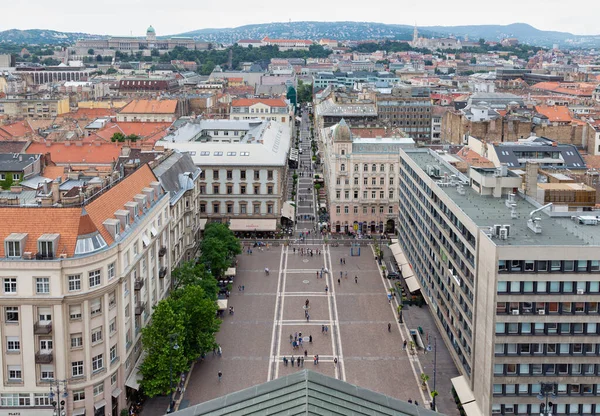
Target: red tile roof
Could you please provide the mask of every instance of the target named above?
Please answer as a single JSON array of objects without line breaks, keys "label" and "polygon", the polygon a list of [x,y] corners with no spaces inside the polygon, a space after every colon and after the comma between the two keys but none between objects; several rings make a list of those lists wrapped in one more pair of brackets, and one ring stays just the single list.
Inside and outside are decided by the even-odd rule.
[{"label": "red tile roof", "polygon": [[124,135],[135,134],[141,137],[142,141],[157,141],[164,137],[168,134],[168,129],[171,125],[171,123],[153,123],[137,122],[120,122],[116,123],[109,123],[100,131],[96,132],[96,136],[101,138],[106,141],[110,141],[110,140],[114,133],[119,132],[123,133]]},{"label": "red tile roof", "polygon": [[125,106],[119,113],[134,114],[175,114],[177,105],[177,100],[134,100]]},{"label": "red tile roof", "polygon": [[73,164],[104,165],[110,165],[118,158],[121,152],[122,144],[116,143],[108,143],[96,142],[92,143],[70,142],[54,142],[50,143],[36,142],[30,144],[26,151],[29,154],[43,154],[50,153],[52,162],[60,165]]},{"label": "red tile roof", "polygon": [[148,165],[145,164],[124,179],[110,190],[96,199],[86,206],[86,210],[89,216],[109,246],[114,240],[103,224],[106,219],[113,218],[116,211],[124,209],[124,203],[134,200],[134,196],[138,194],[143,194],[142,189],[150,186],[151,182],[157,181],[156,177]]},{"label": "red tile roof", "polygon": [[68,113],[62,115],[62,117],[66,117],[73,118],[79,120],[92,120],[98,118],[104,117],[108,117],[116,115],[116,110],[109,108],[78,108],[76,111]]},{"label": "red tile roof", "polygon": [[561,122],[568,123],[572,121],[572,117],[567,106],[549,106],[541,105],[539,106],[535,106],[535,111],[547,117],[550,122]]},{"label": "red tile roof", "polygon": [[231,106],[234,107],[246,107],[251,106],[257,104],[263,104],[272,107],[287,107],[287,105],[283,99],[238,99],[232,101]]},{"label": "red tile roof", "polygon": [[4,125],[0,125],[0,130],[3,130],[7,134],[14,138],[18,138],[27,136],[33,134],[34,132],[30,126],[26,121],[20,121],[10,124]]}]

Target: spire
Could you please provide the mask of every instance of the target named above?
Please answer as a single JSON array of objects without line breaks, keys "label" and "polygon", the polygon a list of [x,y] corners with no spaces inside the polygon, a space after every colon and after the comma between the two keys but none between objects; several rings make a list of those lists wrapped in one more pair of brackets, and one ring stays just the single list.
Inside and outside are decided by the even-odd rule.
[{"label": "spire", "polygon": [[413,44],[416,44],[418,39],[418,31],[416,22],[415,22],[413,34]]}]

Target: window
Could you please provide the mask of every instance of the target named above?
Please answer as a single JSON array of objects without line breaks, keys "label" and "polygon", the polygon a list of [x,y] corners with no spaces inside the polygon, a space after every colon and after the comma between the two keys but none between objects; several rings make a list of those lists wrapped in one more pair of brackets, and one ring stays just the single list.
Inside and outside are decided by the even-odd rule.
[{"label": "window", "polygon": [[94,396],[97,396],[103,393],[104,391],[104,384],[103,382],[93,386],[93,392]]},{"label": "window", "polygon": [[102,341],[102,327],[98,327],[98,328],[93,329],[91,335],[91,342],[94,344]]},{"label": "window", "polygon": [[15,323],[19,322],[19,311],[18,307],[10,306],[12,307],[5,307],[5,318],[7,323]]},{"label": "window", "polygon": [[115,373],[111,375],[111,380],[110,378],[111,385],[113,385],[117,383],[117,374],[115,371]]},{"label": "window", "polygon": [[537,268],[538,272],[546,272],[548,269],[548,262],[546,261],[538,261],[537,264]]},{"label": "window", "polygon": [[240,179],[242,180],[246,180],[246,170],[241,170],[240,173]]},{"label": "window", "polygon": [[94,316],[99,314],[102,312],[101,299],[99,298],[95,299],[93,299],[90,303],[90,312],[92,316]]},{"label": "window", "polygon": [[233,175],[232,170],[227,170],[226,173],[226,178],[229,180],[233,179]]},{"label": "window", "polygon": [[81,305],[70,305],[69,308],[70,320],[80,320],[82,317],[82,312]]},{"label": "window", "polygon": [[217,170],[213,170],[213,180],[218,180],[219,178],[219,171]]},{"label": "window", "polygon": [[364,164],[363,166],[363,170],[364,172],[368,172],[368,164]]},{"label": "window", "polygon": [[115,361],[117,358],[117,345],[113,345],[110,349],[110,359],[111,363]]},{"label": "window", "polygon": [[21,257],[21,241],[6,241],[6,256],[9,257]]},{"label": "window", "polygon": [[71,291],[77,291],[81,290],[81,275],[69,275],[68,278],[68,290]]},{"label": "window", "polygon": [[219,185],[213,185],[213,194],[219,194]]},{"label": "window", "polygon": [[4,293],[7,294],[12,294],[17,293],[17,279],[15,278],[5,278],[3,279],[4,283]]},{"label": "window", "polygon": [[273,214],[273,210],[274,206],[273,204],[267,204],[267,213],[269,214]]},{"label": "window", "polygon": [[12,407],[16,407],[31,406],[30,395],[29,393],[4,393],[0,395],[0,406]]},{"label": "window", "polygon": [[116,266],[114,262],[112,263],[110,263],[107,267],[107,272],[108,280],[110,280],[115,277],[116,273]]},{"label": "window", "polygon": [[76,401],[81,401],[85,400],[85,391],[83,390],[76,390],[78,391],[73,391],[73,400]]},{"label": "window", "polygon": [[74,361],[76,362],[72,362],[72,376],[75,377],[80,377],[84,375],[84,370],[83,361]]},{"label": "window", "polygon": [[104,365],[103,364],[103,354],[99,354],[99,355],[92,357],[92,372],[96,372],[103,369]]},{"label": "window", "polygon": [[253,213],[256,214],[260,214],[260,203],[255,203],[257,204],[253,204]]},{"label": "window", "polygon": [[254,172],[254,180],[259,180],[260,178],[260,171],[256,170]]},{"label": "window", "polygon": [[254,185],[253,188],[254,194],[259,194],[260,192],[260,186],[258,185]]},{"label": "window", "polygon": [[354,214],[358,214],[358,206],[354,206],[353,208],[353,212]]},{"label": "window", "polygon": [[[34,406],[40,406],[38,407],[47,406],[51,406],[51,404],[49,394],[43,393],[34,393]],[[54,379],[54,376],[52,371],[52,377],[48,377],[48,379]]]},{"label": "window", "polygon": [[71,334],[70,340],[71,342],[71,348],[74,349],[83,347],[83,341],[82,334],[80,333],[76,334]]},{"label": "window", "polygon": [[341,208],[340,206],[336,206],[336,214],[341,214]]},{"label": "window", "polygon": [[41,365],[40,370],[40,379],[43,380],[53,380],[54,378],[54,369],[52,365]]},{"label": "window", "polygon": [[533,272],[535,267],[535,262],[532,260],[527,260],[525,261],[524,270],[526,272]]},{"label": "window", "polygon": [[42,258],[53,258],[53,241],[40,240],[38,243],[39,254],[40,254]]},{"label": "window", "polygon": [[267,194],[272,195],[273,193],[273,187],[272,185],[268,185],[267,188]]},{"label": "window", "polygon": [[10,336],[8,337],[7,338],[7,351],[10,352],[16,352],[20,351],[20,341],[18,337],[14,337]]},{"label": "window", "polygon": [[372,168],[371,170],[372,172],[376,172],[377,168],[376,164],[372,164]]},{"label": "window", "polygon": [[220,204],[218,202],[214,202],[216,203],[213,203],[213,213],[219,213],[220,211]]},{"label": "window", "polygon": [[246,214],[247,212],[247,204],[245,203],[240,203],[240,213],[242,214]]},{"label": "window", "polygon": [[41,278],[36,278],[36,293],[39,294],[49,294],[50,292],[50,287],[49,278],[43,277]]}]

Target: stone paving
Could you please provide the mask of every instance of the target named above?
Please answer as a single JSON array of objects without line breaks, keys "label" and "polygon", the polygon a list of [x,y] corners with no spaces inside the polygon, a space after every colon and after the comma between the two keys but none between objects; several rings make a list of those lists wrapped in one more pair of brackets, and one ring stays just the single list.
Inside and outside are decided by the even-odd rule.
[{"label": "stone paving", "polygon": [[[235,309],[235,315],[225,315],[217,340],[224,350],[221,357],[210,354],[202,361],[197,363],[191,376],[180,408],[196,404],[307,368],[403,400],[413,399],[423,405],[428,403],[428,391],[421,390],[419,376],[422,371],[432,376],[432,354],[410,355],[402,349],[403,340],[409,337],[408,328],[422,326],[429,334],[435,334],[435,326],[426,306],[417,313],[405,310],[404,319],[407,325],[397,324],[395,299],[390,305],[386,295],[390,282],[382,278],[370,247],[362,246],[360,256],[350,256],[350,247],[326,247],[321,239],[307,238],[304,245],[296,243],[289,247],[279,246],[261,250],[255,248],[252,255],[245,254],[238,256],[237,274],[229,302]],[[447,386],[458,373],[444,344],[438,335],[437,350],[438,411],[450,415],[458,415]],[[307,188],[312,185],[311,177],[301,177],[299,181],[299,194],[305,200],[298,203],[298,215],[315,215],[314,193]],[[304,367],[284,365],[283,358],[303,356],[306,349]],[[310,157],[309,142],[304,128],[301,161],[308,162]],[[315,229],[313,221],[298,221],[295,240],[301,232]],[[290,343],[290,334],[301,333],[306,342],[295,350]],[[299,255],[299,247],[322,251],[320,255]],[[310,321],[306,321],[304,305],[308,298]],[[330,271],[321,278],[317,276],[323,267]],[[219,370],[224,374],[220,383],[216,377]],[[313,357],[319,354],[319,364],[313,364]],[[270,276],[265,275],[264,267],[270,267]],[[245,291],[238,290],[238,285],[245,285]],[[327,333],[322,332],[323,325],[328,325]],[[305,339],[312,334],[312,344]],[[340,258],[345,258],[345,264],[340,264]]]}]

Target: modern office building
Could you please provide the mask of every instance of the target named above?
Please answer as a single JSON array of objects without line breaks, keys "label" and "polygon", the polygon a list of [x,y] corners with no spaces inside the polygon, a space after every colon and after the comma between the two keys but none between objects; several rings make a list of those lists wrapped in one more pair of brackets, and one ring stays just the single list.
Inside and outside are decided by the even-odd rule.
[{"label": "modern office building", "polygon": [[208,221],[228,222],[232,230],[238,232],[275,232],[282,217],[294,219],[294,209],[285,198],[287,194],[288,157],[291,143],[289,126],[273,121],[264,121],[256,119],[247,121],[227,120],[206,120],[186,124],[156,144],[156,145],[189,153],[194,163],[202,169],[199,180],[199,215],[201,227]]},{"label": "modern office building", "polygon": [[414,141],[407,137],[374,137],[370,138],[354,137],[348,125],[342,119],[339,124],[321,131],[322,140],[325,144],[324,167],[325,187],[328,193],[328,211],[330,215],[331,231],[335,233],[378,234],[383,232],[394,233],[398,216],[398,188],[399,148],[414,148]]},{"label": "modern office building", "polygon": [[[87,185],[77,196],[60,195],[58,180],[38,191],[37,198],[49,202],[38,207],[0,206],[3,220],[0,225],[0,279],[2,283],[0,294],[0,384],[0,415],[53,416],[64,410],[66,415],[118,415],[122,409],[127,409],[127,397],[132,389],[138,389],[138,368],[141,352],[141,329],[148,323],[153,306],[166,295],[170,286],[170,266],[166,255],[169,244],[169,198],[148,166],[144,165],[119,182],[118,176],[98,186]],[[53,408],[52,401],[66,401],[62,409]],[[60,398],[50,396],[51,388],[56,395],[57,381],[60,387]]]},{"label": "modern office building", "polygon": [[598,212],[569,212],[540,205],[520,192],[522,178],[505,168],[471,168],[467,177],[446,163],[440,154],[428,149],[404,150],[400,149],[400,191],[399,240],[402,250],[398,257],[405,276],[414,275],[454,360],[462,374],[453,383],[467,415],[540,414],[545,403],[536,397],[541,393],[555,393],[551,414],[600,414],[600,405],[597,398],[600,393],[599,337],[600,261],[600,233]]}]

